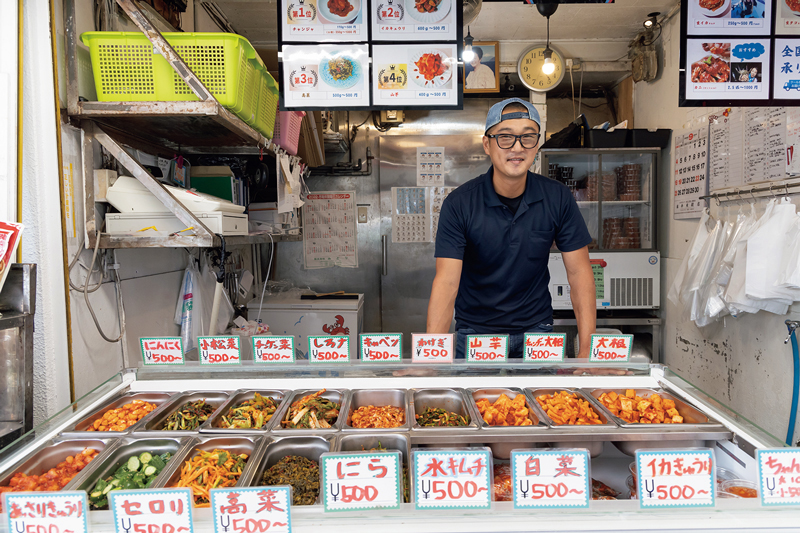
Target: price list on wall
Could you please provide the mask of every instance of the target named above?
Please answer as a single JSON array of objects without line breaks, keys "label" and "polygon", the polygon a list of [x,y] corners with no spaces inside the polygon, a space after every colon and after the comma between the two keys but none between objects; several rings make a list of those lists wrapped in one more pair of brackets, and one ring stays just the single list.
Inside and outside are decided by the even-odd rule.
[{"label": "price list on wall", "polygon": [[708,156],[708,127],[704,127],[681,132],[674,135],[674,155],[675,159],[674,172],[674,196],[673,211],[675,219],[681,219],[698,218],[706,202],[699,197],[707,194],[708,184],[706,177]]}]

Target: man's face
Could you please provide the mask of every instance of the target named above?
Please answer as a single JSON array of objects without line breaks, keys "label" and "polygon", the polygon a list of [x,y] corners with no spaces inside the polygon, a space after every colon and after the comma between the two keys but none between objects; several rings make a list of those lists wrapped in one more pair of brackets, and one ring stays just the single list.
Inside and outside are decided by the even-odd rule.
[{"label": "man's face", "polygon": [[[539,146],[529,149],[523,147],[518,139],[510,149],[501,149],[494,138],[483,136],[483,145],[485,152],[491,159],[495,171],[500,173],[509,178],[522,178],[527,176],[527,172],[533,163]],[[535,121],[525,118],[520,118],[503,121],[490,129],[487,133],[495,135],[500,134],[507,134],[518,135],[539,133],[539,128]]]}]

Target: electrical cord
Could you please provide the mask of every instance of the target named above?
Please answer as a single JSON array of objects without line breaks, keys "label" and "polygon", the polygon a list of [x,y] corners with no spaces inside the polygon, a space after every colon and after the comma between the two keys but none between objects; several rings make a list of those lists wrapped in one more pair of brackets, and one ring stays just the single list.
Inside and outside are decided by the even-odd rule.
[{"label": "electrical cord", "polygon": [[[85,301],[98,331],[103,339],[110,343],[115,343],[121,341],[125,333],[125,318],[124,307],[122,301],[121,281],[118,272],[118,263],[116,263],[116,251],[114,251],[114,259],[115,263],[113,268],[115,272],[115,276],[117,295],[117,304],[120,321],[120,334],[116,339],[112,339],[107,336],[100,325],[89,299],[88,282],[84,284],[83,291]],[[99,249],[100,239],[100,235],[98,232],[97,236],[92,259],[89,271],[91,273],[94,267]]]},{"label": "electrical cord", "polygon": [[264,281],[264,285],[262,290],[259,307],[259,311],[256,322],[260,322],[261,312],[262,314],[263,301],[268,281],[274,254],[274,241],[271,234],[269,234],[270,240],[271,241],[270,248],[270,258],[268,263],[268,267]]},{"label": "electrical cord", "polygon": [[582,68],[581,70],[580,83],[579,87],[578,100],[578,116],[580,116],[582,108],[582,90],[583,76],[584,72]]},{"label": "electrical cord", "polygon": [[[89,282],[91,276],[94,272],[90,270],[84,281],[84,286],[77,286],[72,282],[71,275],[72,270],[84,248],[85,241],[82,241],[73,259],[68,267],[68,278],[70,287],[76,291],[84,292],[85,287]],[[103,282],[102,276],[95,286],[88,290],[89,293],[93,293],[101,287]]]}]

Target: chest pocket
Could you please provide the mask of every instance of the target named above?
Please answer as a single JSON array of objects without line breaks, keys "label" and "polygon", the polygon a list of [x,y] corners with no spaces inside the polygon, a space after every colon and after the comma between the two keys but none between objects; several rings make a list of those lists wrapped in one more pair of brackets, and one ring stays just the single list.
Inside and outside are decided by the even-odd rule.
[{"label": "chest pocket", "polygon": [[551,230],[549,231],[533,231],[529,232],[526,243],[527,249],[527,256],[531,259],[548,260],[551,247],[554,241],[555,231]]}]

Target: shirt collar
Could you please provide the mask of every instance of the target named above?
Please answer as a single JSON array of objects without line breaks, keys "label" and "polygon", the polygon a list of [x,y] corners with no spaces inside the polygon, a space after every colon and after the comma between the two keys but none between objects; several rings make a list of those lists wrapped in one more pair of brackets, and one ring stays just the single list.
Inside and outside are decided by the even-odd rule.
[{"label": "shirt collar", "polygon": [[[492,181],[493,173],[493,166],[490,166],[489,170],[482,176],[483,180],[484,195],[486,205],[490,207],[502,207],[504,204],[500,201],[499,196],[494,189]],[[538,201],[543,200],[543,193],[540,186],[536,181],[534,173],[528,171],[525,191],[523,194],[523,200],[528,206]]]}]

